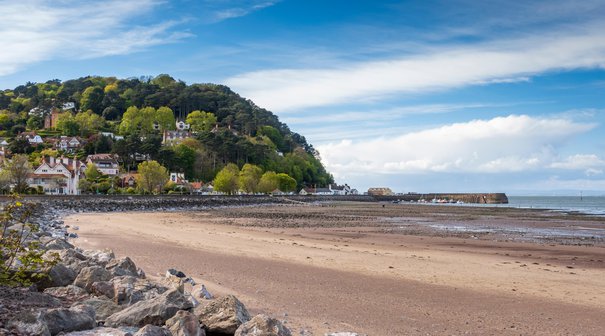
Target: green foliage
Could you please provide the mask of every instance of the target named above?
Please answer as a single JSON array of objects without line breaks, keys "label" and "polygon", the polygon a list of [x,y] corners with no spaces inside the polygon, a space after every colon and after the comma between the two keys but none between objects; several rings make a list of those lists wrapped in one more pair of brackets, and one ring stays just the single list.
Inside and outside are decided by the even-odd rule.
[{"label": "green foliage", "polygon": [[175,130],[175,123],[176,123],[173,111],[169,107],[162,106],[155,111],[154,121],[159,124],[161,130]]},{"label": "green foliage", "polygon": [[268,194],[279,188],[280,179],[279,178],[275,172],[271,171],[266,171],[262,176],[259,182],[258,187],[258,191],[262,193]]},{"label": "green foliage", "polygon": [[196,110],[187,115],[186,123],[190,124],[192,130],[196,132],[203,131],[210,131],[214,126],[217,122],[217,118],[213,113]]},{"label": "green foliage", "polygon": [[156,161],[145,161],[138,165],[137,185],[144,193],[148,193],[161,192],[163,187],[169,179],[169,175],[167,169],[161,165]]},{"label": "green foliage", "polygon": [[14,191],[17,193],[21,193],[25,192],[28,187],[27,180],[32,171],[28,156],[24,154],[16,154],[18,155],[13,155],[12,159],[7,163],[6,163],[4,168],[10,173],[11,182],[14,186]]},{"label": "green foliage", "polygon": [[288,175],[284,173],[280,173],[278,174],[277,174],[279,189],[280,190],[284,192],[291,192],[296,190],[297,184],[296,180]]},{"label": "green foliage", "polygon": [[47,278],[50,268],[56,264],[59,259],[58,254],[54,254],[43,258],[45,251],[40,245],[38,241],[31,239],[33,234],[38,231],[38,227],[29,222],[33,210],[33,206],[24,204],[15,199],[5,206],[0,219],[0,285],[15,286],[28,286]]},{"label": "green foliage", "polygon": [[79,134],[80,128],[78,123],[73,115],[69,112],[64,112],[59,115],[57,121],[56,128],[64,135],[71,136],[75,136]]},{"label": "green foliage", "polygon": [[89,135],[93,133],[97,133],[105,123],[105,119],[100,115],[94,114],[92,110],[88,110],[85,112],[81,112],[77,114],[74,118],[74,120],[77,125],[81,135]]},{"label": "green foliage", "polygon": [[238,184],[240,189],[247,193],[253,193],[257,192],[258,184],[260,180],[262,173],[262,169],[256,165],[250,164],[245,164],[242,168],[239,174]]},{"label": "green foliage", "polygon": [[92,86],[85,89],[81,96],[80,103],[80,110],[84,111],[91,110],[95,113],[100,115],[103,110],[103,104],[102,106],[103,101],[104,93],[103,89],[97,86]]},{"label": "green foliage", "polygon": [[238,189],[238,183],[239,169],[236,165],[231,163],[224,167],[216,176],[214,180],[214,190],[226,193],[230,195],[235,194]]},{"label": "green foliage", "polygon": [[101,178],[102,174],[94,163],[90,163],[92,164],[88,164],[86,168],[84,173],[87,180],[90,181],[96,181],[100,176]]}]

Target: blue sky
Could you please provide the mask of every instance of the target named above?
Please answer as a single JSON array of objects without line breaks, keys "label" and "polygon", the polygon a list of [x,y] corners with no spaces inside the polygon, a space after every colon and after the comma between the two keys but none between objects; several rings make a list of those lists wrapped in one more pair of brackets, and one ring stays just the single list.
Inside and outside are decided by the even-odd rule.
[{"label": "blue sky", "polygon": [[320,151],[323,162],[340,183],[348,183],[362,191],[372,186],[389,186],[397,192],[506,192],[510,194],[605,194],[605,0],[565,1],[484,1],[462,0],[442,1],[192,0],[76,1],[0,1],[0,46],[0,88],[13,88],[28,81],[41,82],[54,78],[67,79],[90,75],[127,77],[167,73],[188,83],[220,82],[275,113],[294,130],[304,135]]}]

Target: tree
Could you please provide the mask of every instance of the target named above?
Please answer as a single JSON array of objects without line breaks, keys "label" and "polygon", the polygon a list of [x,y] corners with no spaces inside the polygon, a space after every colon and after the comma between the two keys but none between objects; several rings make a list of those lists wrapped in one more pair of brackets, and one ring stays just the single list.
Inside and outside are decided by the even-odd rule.
[{"label": "tree", "polygon": [[75,136],[79,134],[79,126],[73,115],[69,112],[65,112],[60,114],[57,119],[57,123],[56,128],[64,135],[71,136]]},{"label": "tree", "polygon": [[98,170],[97,166],[93,163],[92,163],[88,165],[87,166],[84,173],[85,173],[86,180],[91,181],[95,181],[102,175],[100,171]]},{"label": "tree", "polygon": [[213,113],[196,110],[187,115],[186,122],[191,125],[191,129],[196,132],[203,131],[210,131],[214,126],[217,122],[217,118]]},{"label": "tree", "polygon": [[240,189],[248,193],[255,193],[262,174],[262,169],[256,165],[250,164],[245,164],[240,171],[238,183]]},{"label": "tree", "polygon": [[81,96],[80,103],[80,108],[82,111],[91,110],[97,114],[101,114],[103,109],[103,105],[102,104],[103,100],[104,92],[102,88],[96,86],[92,86],[85,89]]},{"label": "tree", "polygon": [[176,125],[175,119],[173,111],[169,108],[164,106],[157,109],[154,120],[156,122],[159,124],[161,130],[175,130]]},{"label": "tree", "polygon": [[193,169],[196,157],[196,153],[195,150],[183,144],[180,144],[175,147],[174,151],[175,155],[175,166],[179,168],[180,171],[184,173],[187,178],[191,178],[193,175]]},{"label": "tree", "polygon": [[280,182],[279,178],[276,173],[272,171],[268,171],[263,174],[259,182],[258,187],[258,191],[263,193],[268,194],[279,188],[279,182]]},{"label": "tree", "polygon": [[156,161],[150,160],[152,161],[146,161],[139,164],[138,167],[137,185],[141,188],[144,193],[148,193],[161,192],[163,187],[169,179],[168,170]]},{"label": "tree", "polygon": [[10,171],[6,169],[1,169],[0,172],[0,193],[5,194],[10,191],[11,177]]},{"label": "tree", "polygon": [[30,153],[34,150],[28,140],[22,137],[20,137],[15,139],[9,144],[8,149],[9,149],[11,153],[18,154],[28,154]]},{"label": "tree", "polygon": [[26,124],[28,129],[33,130],[37,130],[43,128],[44,124],[44,120],[41,116],[37,115],[33,115],[29,117]]},{"label": "tree", "polygon": [[5,169],[10,172],[11,181],[14,186],[15,192],[20,193],[25,192],[28,187],[27,180],[32,171],[32,169],[28,159],[29,159],[28,155],[22,154],[18,154],[13,156],[11,160],[6,164]]},{"label": "tree", "polygon": [[75,123],[77,124],[82,136],[83,135],[87,135],[92,133],[96,133],[105,123],[105,119],[101,116],[93,113],[92,110],[88,110],[85,112],[81,112],[76,115],[74,119]]},{"label": "tree", "polygon": [[236,164],[230,163],[221,170],[216,176],[214,180],[214,189],[221,192],[224,192],[231,195],[236,193],[238,189],[238,183],[239,169]]},{"label": "tree", "polygon": [[279,189],[284,192],[288,192],[295,191],[296,189],[297,183],[295,179],[284,173],[280,173],[276,175],[279,181]]}]

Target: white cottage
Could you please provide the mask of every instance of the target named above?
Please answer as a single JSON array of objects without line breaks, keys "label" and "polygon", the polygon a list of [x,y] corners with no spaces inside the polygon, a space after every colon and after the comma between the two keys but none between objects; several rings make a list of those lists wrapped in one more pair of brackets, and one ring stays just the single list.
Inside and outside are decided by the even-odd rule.
[{"label": "white cottage", "polygon": [[83,178],[86,165],[79,160],[70,158],[62,157],[58,158],[52,157],[44,157],[41,164],[30,176],[29,185],[35,188],[41,186],[46,194],[61,195],[77,195],[81,193],[78,187],[80,179]]}]

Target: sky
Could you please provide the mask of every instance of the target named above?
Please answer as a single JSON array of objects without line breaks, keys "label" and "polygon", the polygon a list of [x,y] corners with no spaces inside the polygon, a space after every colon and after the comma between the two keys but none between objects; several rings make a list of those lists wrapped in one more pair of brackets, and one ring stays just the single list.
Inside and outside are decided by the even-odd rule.
[{"label": "sky", "polygon": [[80,1],[0,0],[0,89],[13,88],[27,82],[43,82],[54,78],[65,80],[90,75],[126,77],[153,76],[166,73],[187,83],[222,83],[274,113],[294,131],[303,135],[319,152],[323,163],[339,183],[346,183],[363,192],[370,187],[389,187],[396,192],[504,192],[513,195],[605,195],[605,0],[489,1],[461,0],[376,1],[312,0],[130,0]]}]

